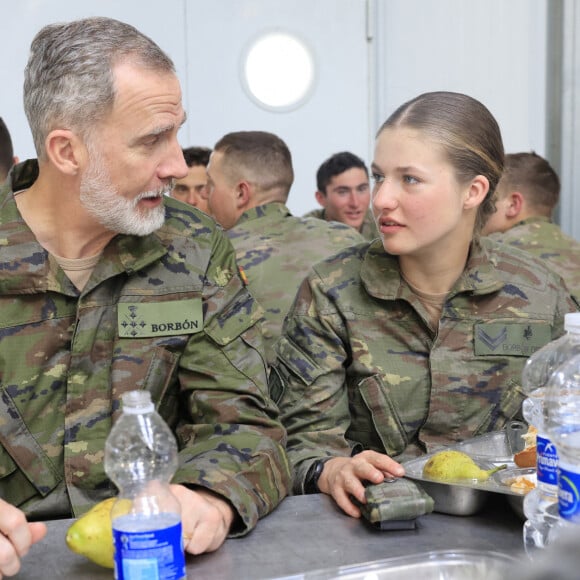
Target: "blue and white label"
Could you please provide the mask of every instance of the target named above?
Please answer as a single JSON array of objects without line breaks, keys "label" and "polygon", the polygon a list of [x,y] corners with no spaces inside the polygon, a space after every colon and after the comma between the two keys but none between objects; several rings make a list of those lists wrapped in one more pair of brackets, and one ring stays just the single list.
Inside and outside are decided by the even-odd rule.
[{"label": "blue and white label", "polygon": [[577,472],[560,465],[559,470],[559,489],[558,493],[559,505],[559,513],[562,518],[573,523],[580,524],[580,473]]},{"label": "blue and white label", "polygon": [[537,479],[540,484],[544,484],[554,486],[558,486],[558,454],[555,445],[546,437],[539,434],[537,436]]},{"label": "blue and white label", "polygon": [[113,523],[113,536],[115,551],[115,580],[181,580],[186,578],[185,563],[181,520],[173,514],[160,514],[148,519],[142,516],[127,515],[116,518]]}]

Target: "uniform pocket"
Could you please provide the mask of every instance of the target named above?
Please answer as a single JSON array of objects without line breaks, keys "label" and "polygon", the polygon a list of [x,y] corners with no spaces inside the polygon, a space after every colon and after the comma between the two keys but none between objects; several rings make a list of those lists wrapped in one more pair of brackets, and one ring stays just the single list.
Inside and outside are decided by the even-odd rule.
[{"label": "uniform pocket", "polygon": [[282,376],[283,370],[276,367],[271,367],[270,370],[268,385],[269,389],[269,395],[272,400],[278,405],[284,394],[286,386],[286,382]]},{"label": "uniform pocket", "polygon": [[4,391],[0,398],[0,497],[12,504],[18,506],[34,496],[38,495],[43,497],[47,495],[58,485],[62,478],[58,475],[52,463],[27,428],[19,414],[18,410],[8,395]]},{"label": "uniform pocket", "polygon": [[158,402],[157,410],[159,413],[169,425],[175,425],[179,419],[179,397],[177,385],[177,372],[180,354],[158,347],[155,351],[147,372],[144,383],[144,389],[151,393],[152,400]]},{"label": "uniform pocket", "polygon": [[26,477],[3,447],[0,447],[0,497],[13,505],[18,507],[33,497],[40,495],[39,491]]},{"label": "uniform pocket", "polygon": [[526,396],[520,384],[511,378],[502,393],[498,404],[494,406],[474,433],[474,436],[492,431],[502,430],[508,422],[513,419],[521,419],[521,412],[522,404]]},{"label": "uniform pocket", "polygon": [[[408,445],[408,438],[395,407],[390,397],[387,389],[379,375],[374,375],[366,378],[356,385],[354,391],[349,394],[351,409],[352,421],[346,435],[349,440],[360,442],[366,448],[372,448],[377,446],[372,442],[378,438],[384,451],[390,456],[400,455]],[[361,398],[357,401],[357,391]],[[362,403],[365,409],[359,408]]]}]

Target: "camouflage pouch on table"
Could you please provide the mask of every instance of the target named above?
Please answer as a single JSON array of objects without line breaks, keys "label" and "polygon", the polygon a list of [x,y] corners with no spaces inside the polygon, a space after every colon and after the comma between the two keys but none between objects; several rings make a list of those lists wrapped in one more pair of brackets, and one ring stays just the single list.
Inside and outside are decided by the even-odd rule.
[{"label": "camouflage pouch on table", "polygon": [[411,529],[415,527],[417,517],[432,512],[434,507],[434,500],[417,484],[407,479],[398,479],[391,481],[387,480],[379,484],[370,485],[365,489],[366,504],[359,506],[363,517],[374,526],[380,529]]}]

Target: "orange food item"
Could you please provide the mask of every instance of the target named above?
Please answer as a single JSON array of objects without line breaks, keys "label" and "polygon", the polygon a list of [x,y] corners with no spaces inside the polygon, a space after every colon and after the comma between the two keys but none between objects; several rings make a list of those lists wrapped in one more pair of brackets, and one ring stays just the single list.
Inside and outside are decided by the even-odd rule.
[{"label": "orange food item", "polygon": [[518,476],[505,482],[509,485],[512,491],[526,493],[530,491],[535,488],[535,483],[526,477],[524,476]]},{"label": "orange food item", "polygon": [[536,467],[536,441],[537,429],[531,425],[525,434],[521,435],[525,442],[525,448],[520,452],[514,454],[514,462],[519,467]]},{"label": "orange food item", "polygon": [[536,467],[536,445],[529,447],[518,453],[514,454],[514,460],[515,464],[519,467],[525,468],[532,467]]}]

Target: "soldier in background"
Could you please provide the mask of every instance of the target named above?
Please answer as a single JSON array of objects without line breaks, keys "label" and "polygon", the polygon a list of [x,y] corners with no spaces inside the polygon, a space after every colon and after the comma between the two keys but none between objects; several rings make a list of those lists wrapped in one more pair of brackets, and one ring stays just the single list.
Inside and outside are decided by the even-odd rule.
[{"label": "soldier in background", "polygon": [[336,221],[344,223],[359,231],[365,239],[372,240],[379,236],[370,206],[370,191],[368,170],[363,160],[349,152],[341,152],[333,155],[322,163],[316,174],[317,188],[315,196],[322,208],[310,211],[303,217],[313,217],[329,221]]},{"label": "soldier in background", "polygon": [[208,164],[211,152],[211,149],[204,147],[190,147],[182,150],[185,161],[188,167],[188,173],[185,177],[175,180],[170,195],[174,198],[194,206],[209,215],[207,179],[206,168]]},{"label": "soldier in background", "polygon": [[565,280],[567,286],[576,298],[580,300],[580,242],[565,234],[558,225],[552,222],[554,211],[559,201],[560,189],[560,181],[555,171],[545,159],[533,152],[521,152],[506,155],[505,168],[496,191],[496,212],[490,216],[483,229],[484,235],[491,235],[492,239],[523,249],[543,259],[548,266]]},{"label": "soldier in background", "polygon": [[25,75],[24,100],[38,158],[15,166],[0,196],[0,313],[0,381],[3,395],[0,404],[0,437],[2,464],[0,486],[0,575],[16,573],[25,552],[44,532],[43,524],[27,524],[25,515],[32,519],[63,518],[82,515],[95,503],[118,492],[103,471],[104,446],[124,392],[137,388],[149,390],[158,410],[176,434],[179,450],[179,467],[172,481],[172,491],[180,501],[185,551],[196,554],[217,549],[228,535],[245,534],[286,495],[289,475],[284,449],[285,433],[268,393],[258,306],[240,278],[232,245],[212,218],[167,196],[173,179],[184,177],[187,170],[176,135],[185,118],[180,86],[172,61],[155,43],[129,25],[107,18],[91,18],[44,27],[34,38]]},{"label": "soldier in background", "polygon": [[14,156],[12,140],[6,124],[0,116],[0,182],[4,181],[11,167],[18,162],[18,158]]},{"label": "soldier in background", "polygon": [[301,286],[277,345],[277,359],[270,372],[270,394],[279,404],[288,434],[287,451],[294,470],[294,493],[322,492],[331,495],[348,515],[361,517],[354,499],[365,504],[364,483],[381,483],[385,477],[404,475],[400,462],[440,447],[504,427],[509,420],[520,417],[523,395],[519,386],[524,363],[532,352],[563,333],[564,314],[578,309],[561,280],[533,255],[477,236],[493,207],[492,195],[502,173],[504,155],[500,130],[494,118],[481,103],[461,93],[436,92],[421,95],[399,107],[379,129],[372,166],[374,212],[381,238],[317,264]]},{"label": "soldier in background", "polygon": [[235,249],[238,262],[246,275],[251,293],[265,310],[263,327],[268,361],[272,363],[274,356],[273,346],[280,334],[284,317],[290,307],[299,286],[313,264],[349,246],[364,242],[364,238],[353,229],[343,224],[293,216],[286,205],[294,177],[291,154],[285,143],[277,136],[266,132],[248,131],[230,133],[221,138],[215,146],[207,169],[210,187],[210,207],[212,215],[226,229]]}]

